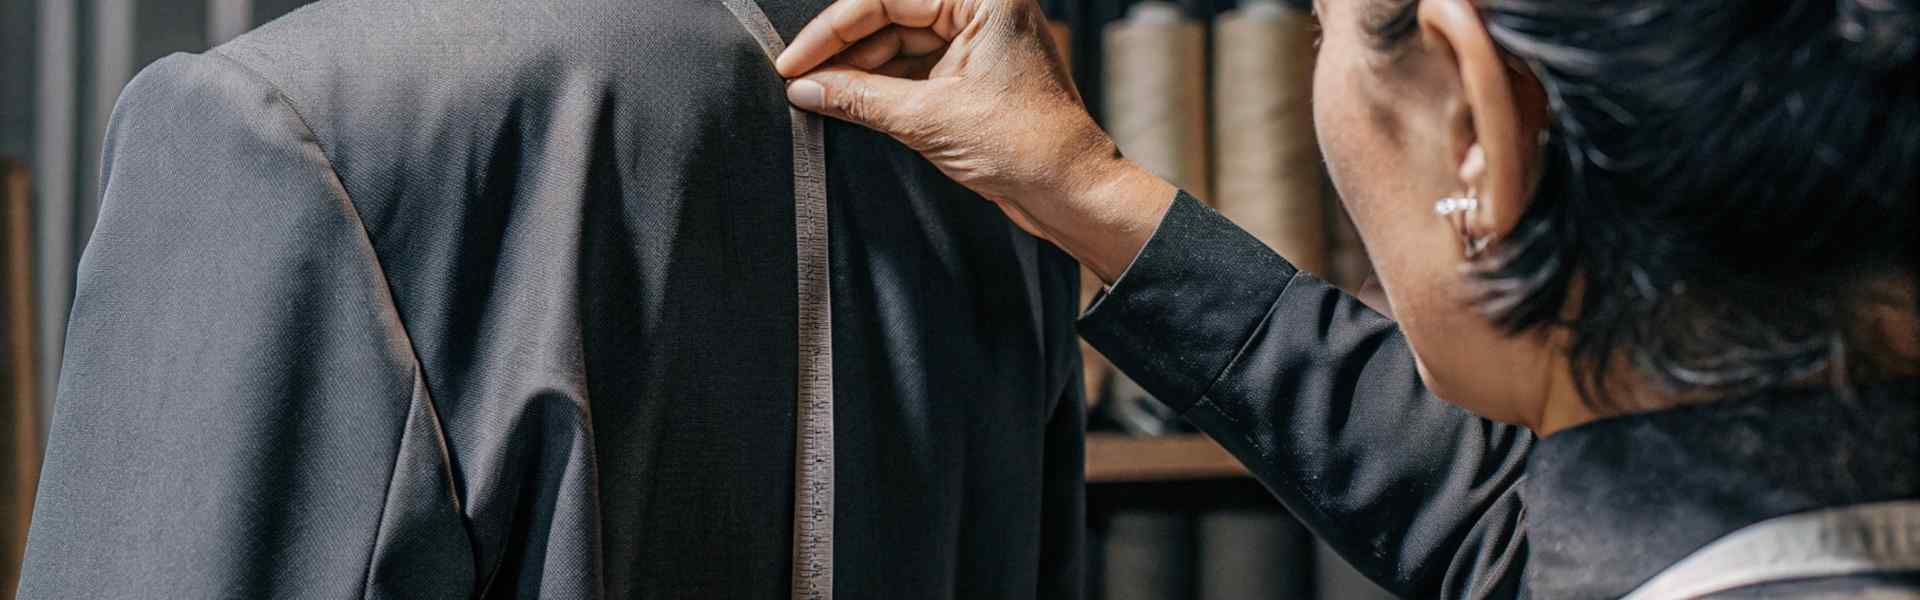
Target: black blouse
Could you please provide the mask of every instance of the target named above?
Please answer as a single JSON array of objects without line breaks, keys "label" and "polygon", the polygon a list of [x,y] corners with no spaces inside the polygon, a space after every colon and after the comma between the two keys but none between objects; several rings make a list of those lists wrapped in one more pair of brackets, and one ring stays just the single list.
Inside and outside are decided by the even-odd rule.
[{"label": "black blouse", "polygon": [[[1409,346],[1394,322],[1287,261],[1183,192],[1126,275],[1082,317],[1081,334],[1129,375],[1232,451],[1301,520],[1371,579],[1408,598],[1599,598],[1620,596],[1703,545],[1733,530],[1764,519],[1834,505],[1920,497],[1920,380],[1865,387],[1848,400],[1824,391],[1791,391],[1591,422],[1540,440],[1524,428],[1486,420],[1431,396],[1419,379]],[[1730,595],[1841,592],[1880,586],[1920,590],[1920,574],[1806,581],[1740,590]]]}]

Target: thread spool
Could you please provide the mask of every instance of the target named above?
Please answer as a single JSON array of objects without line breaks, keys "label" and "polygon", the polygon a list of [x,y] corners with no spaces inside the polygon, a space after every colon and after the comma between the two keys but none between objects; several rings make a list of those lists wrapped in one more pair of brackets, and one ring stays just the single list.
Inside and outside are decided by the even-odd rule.
[{"label": "thread spool", "polygon": [[1330,275],[1329,240],[1321,163],[1313,128],[1311,101],[1314,54],[1312,17],[1274,0],[1252,0],[1216,19],[1215,29],[1213,110],[1216,170],[1213,204],[1220,212],[1301,268],[1320,275]]},{"label": "thread spool", "polygon": [[1108,129],[1122,153],[1145,168],[1202,199],[1212,199],[1206,125],[1204,32],[1200,24],[1186,19],[1178,5],[1156,0],[1133,5],[1126,18],[1109,25],[1104,32],[1105,113]]}]

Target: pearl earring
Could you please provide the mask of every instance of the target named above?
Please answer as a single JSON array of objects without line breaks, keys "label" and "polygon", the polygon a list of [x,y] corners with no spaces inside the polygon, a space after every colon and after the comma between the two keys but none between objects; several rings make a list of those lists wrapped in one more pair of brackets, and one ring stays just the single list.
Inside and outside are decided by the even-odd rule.
[{"label": "pearl earring", "polygon": [[1433,209],[1435,215],[1452,222],[1462,243],[1464,257],[1471,259],[1486,247],[1486,239],[1476,239],[1470,230],[1467,215],[1478,208],[1479,202],[1476,192],[1470,190],[1463,195],[1445,197],[1435,203]]}]

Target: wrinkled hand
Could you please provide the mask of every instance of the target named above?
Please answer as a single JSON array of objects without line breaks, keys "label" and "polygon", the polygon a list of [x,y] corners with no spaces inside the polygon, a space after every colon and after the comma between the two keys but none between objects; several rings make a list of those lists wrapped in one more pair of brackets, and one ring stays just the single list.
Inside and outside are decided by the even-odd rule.
[{"label": "wrinkled hand", "polygon": [[1061,50],[1054,45],[1044,14],[1033,0],[838,0],[807,25],[775,63],[783,77],[800,77],[789,85],[788,98],[795,106],[879,130],[924,155],[945,174],[997,204],[1020,227],[1063,248],[1109,282],[1117,277],[1148,238],[1173,197],[1173,187],[1121,157],[1110,138],[1093,122],[1074,87]]}]

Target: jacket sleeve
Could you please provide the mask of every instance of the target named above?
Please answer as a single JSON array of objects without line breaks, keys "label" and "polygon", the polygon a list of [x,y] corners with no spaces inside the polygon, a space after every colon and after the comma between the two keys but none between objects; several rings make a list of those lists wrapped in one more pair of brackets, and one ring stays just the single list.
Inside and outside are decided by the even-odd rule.
[{"label": "jacket sleeve", "polygon": [[157,62],[128,84],[112,117],[103,161],[103,211],[80,265],[65,358],[20,587],[21,598],[465,597],[471,594],[474,570],[430,399],[361,223],[317,141],[275,87],[235,62],[213,55],[175,55]]},{"label": "jacket sleeve", "polygon": [[1081,334],[1121,369],[1236,455],[1292,512],[1367,576],[1403,597],[1457,597],[1471,588],[1511,587],[1521,571],[1520,503],[1515,490],[1534,439],[1526,429],[1487,421],[1431,396],[1418,378],[1413,355],[1395,323],[1293,265],[1183,192],[1128,272],[1081,320]]}]

